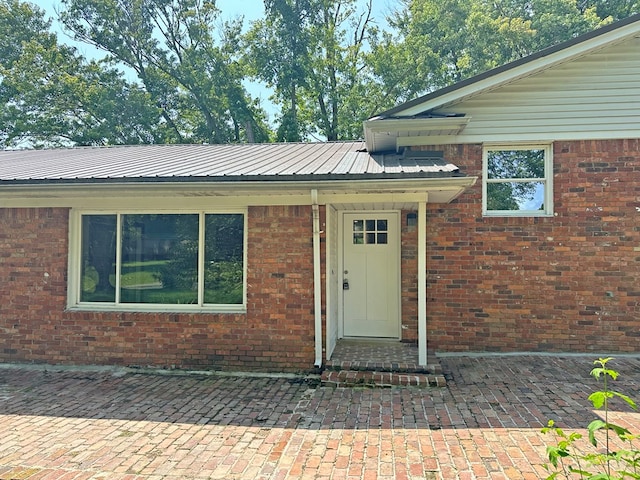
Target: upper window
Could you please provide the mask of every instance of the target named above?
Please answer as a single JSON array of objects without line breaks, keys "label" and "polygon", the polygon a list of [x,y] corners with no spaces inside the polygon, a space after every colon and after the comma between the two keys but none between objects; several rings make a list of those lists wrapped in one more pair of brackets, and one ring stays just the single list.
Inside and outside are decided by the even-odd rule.
[{"label": "upper window", "polygon": [[244,215],[239,213],[211,214],[202,213],[158,214],[153,213],[79,214],[80,244],[75,291],[70,303],[83,305],[156,308],[188,309],[217,306],[235,310],[244,305]]},{"label": "upper window", "polygon": [[552,152],[550,144],[541,146],[493,146],[485,147],[483,154],[483,214],[498,216],[545,216],[553,214],[552,168]]}]

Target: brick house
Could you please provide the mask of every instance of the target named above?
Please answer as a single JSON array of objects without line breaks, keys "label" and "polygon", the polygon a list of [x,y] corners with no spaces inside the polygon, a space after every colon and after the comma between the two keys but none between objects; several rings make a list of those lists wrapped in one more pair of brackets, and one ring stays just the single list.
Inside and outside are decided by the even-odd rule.
[{"label": "brick house", "polygon": [[231,370],[306,371],[325,364],[343,338],[378,338],[417,345],[419,365],[427,365],[427,352],[638,352],[640,338],[640,16],[635,16],[394,108],[365,122],[365,141],[309,144],[234,145],[172,145],[0,152],[0,362],[131,365]]}]

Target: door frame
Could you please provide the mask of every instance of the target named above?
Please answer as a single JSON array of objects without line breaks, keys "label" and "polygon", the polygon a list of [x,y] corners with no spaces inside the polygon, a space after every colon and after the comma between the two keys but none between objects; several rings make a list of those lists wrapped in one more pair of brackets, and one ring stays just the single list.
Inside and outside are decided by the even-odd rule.
[{"label": "door frame", "polygon": [[351,214],[374,215],[378,214],[393,215],[397,217],[395,237],[396,243],[396,251],[398,280],[396,289],[394,289],[397,296],[397,306],[398,310],[397,315],[398,323],[397,327],[398,337],[383,337],[386,338],[402,339],[402,276],[401,253],[401,231],[402,227],[401,222],[402,217],[401,210],[384,210],[368,209],[366,210],[340,210],[338,213],[338,271],[336,276],[338,297],[338,338],[345,338],[344,331],[344,298],[342,285],[344,268],[345,250],[344,246],[345,240],[344,218],[345,214]]}]

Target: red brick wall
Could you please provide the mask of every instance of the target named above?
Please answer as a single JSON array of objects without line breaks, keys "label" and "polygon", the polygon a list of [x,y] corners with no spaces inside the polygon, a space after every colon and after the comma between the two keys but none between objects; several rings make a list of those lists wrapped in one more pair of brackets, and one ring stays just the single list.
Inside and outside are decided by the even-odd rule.
[{"label": "red brick wall", "polygon": [[68,225],[68,209],[0,209],[0,362],[34,362],[68,364],[101,364],[188,368],[208,368],[234,370],[295,371],[312,369],[314,358],[313,282],[311,207],[270,207],[248,209],[248,297],[247,314],[196,314],[89,312],[65,311]]},{"label": "red brick wall", "polygon": [[[418,256],[418,233],[417,226],[407,226],[407,211],[403,211],[401,218],[401,282],[402,286],[401,291],[401,322],[402,326],[401,331],[401,338],[403,342],[416,343],[418,338],[418,295],[417,282],[418,270],[417,266]],[[417,215],[417,211],[412,213]]]},{"label": "red brick wall", "polygon": [[[557,142],[554,146],[554,208],[557,215],[552,218],[482,218],[481,213],[481,181],[470,191],[450,205],[429,205],[428,210],[428,334],[430,347],[442,351],[521,351],[638,352],[640,344],[640,140],[612,141]],[[444,157],[460,166],[466,174],[481,177],[481,145],[447,146]]]},{"label": "red brick wall", "polygon": [[0,361],[44,361],[48,354],[60,360],[60,347],[69,340],[64,336],[75,331],[71,325],[62,323],[66,299],[67,243],[67,209],[44,208],[40,209],[0,209]]},{"label": "red brick wall", "polygon": [[314,360],[314,327],[312,211],[310,206],[293,207],[252,207],[249,212],[248,266],[249,270],[247,282],[249,295],[247,308],[250,321],[248,336],[251,341],[263,348],[266,359],[289,368],[312,367]]},{"label": "red brick wall", "polygon": [[[429,347],[441,351],[515,351],[638,352],[640,343],[640,144],[636,141],[557,142],[554,146],[554,199],[556,216],[552,218],[482,218],[481,213],[481,182],[450,205],[428,205],[427,265],[428,331]],[[0,361],[134,365],[164,367],[292,371],[311,369],[314,359],[312,214],[310,207],[252,207],[248,214],[248,302],[246,314],[201,314],[66,312],[68,210],[51,208],[31,209],[0,209]],[[406,211],[402,215],[402,279],[403,341],[417,339],[416,230],[406,226]],[[445,146],[445,158],[459,165],[465,174],[481,176],[481,145]]]}]

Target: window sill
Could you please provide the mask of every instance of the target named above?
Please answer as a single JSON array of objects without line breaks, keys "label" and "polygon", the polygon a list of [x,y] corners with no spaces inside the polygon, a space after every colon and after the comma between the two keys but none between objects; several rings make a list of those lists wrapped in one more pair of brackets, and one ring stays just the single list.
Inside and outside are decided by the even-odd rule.
[{"label": "window sill", "polygon": [[522,218],[543,217],[552,218],[556,216],[554,213],[532,212],[517,212],[499,211],[497,212],[483,212],[482,216],[490,218]]},{"label": "window sill", "polygon": [[85,304],[79,304],[67,307],[67,311],[73,312],[77,312],[134,313],[144,314],[149,313],[186,314],[246,314],[247,310],[245,306],[241,305],[237,306],[202,306],[156,305],[142,305],[138,304],[132,305],[107,305]]}]

